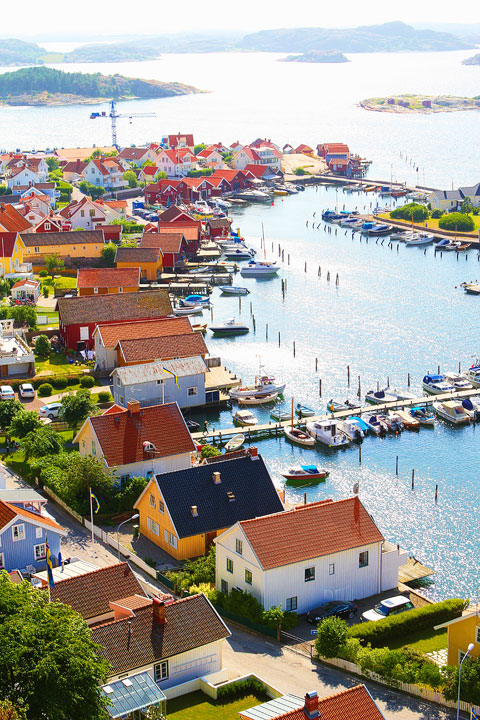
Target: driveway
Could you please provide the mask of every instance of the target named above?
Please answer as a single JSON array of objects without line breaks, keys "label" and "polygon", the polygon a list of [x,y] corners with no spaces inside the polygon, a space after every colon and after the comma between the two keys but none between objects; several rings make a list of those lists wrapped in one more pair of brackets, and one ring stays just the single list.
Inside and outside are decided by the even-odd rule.
[{"label": "driveway", "polygon": [[284,693],[292,693],[301,697],[308,691],[317,690],[320,697],[342,691],[363,682],[387,720],[455,720],[456,714],[454,710],[443,709],[439,706],[363,680],[336,669],[320,664],[281,645],[272,640],[267,641],[260,637],[229,626],[233,633],[223,648],[223,665],[243,675],[255,673]]}]

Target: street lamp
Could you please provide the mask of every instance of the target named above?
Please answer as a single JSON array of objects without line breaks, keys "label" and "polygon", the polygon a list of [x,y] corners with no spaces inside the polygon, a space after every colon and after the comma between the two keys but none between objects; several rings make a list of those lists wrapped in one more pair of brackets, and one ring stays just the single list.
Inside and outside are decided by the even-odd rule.
[{"label": "street lamp", "polygon": [[459,669],[458,687],[457,706],[457,720],[459,720],[459,716],[460,708],[459,706],[460,700],[461,674],[463,664],[468,655],[474,648],[474,644],[470,643],[468,646],[467,651],[464,655],[461,661]]},{"label": "street lamp", "polygon": [[137,513],[130,518],[124,521],[119,524],[116,531],[117,539],[117,553],[118,559],[120,562],[119,535],[119,530],[121,526],[127,523],[137,519],[139,518],[139,514]]}]

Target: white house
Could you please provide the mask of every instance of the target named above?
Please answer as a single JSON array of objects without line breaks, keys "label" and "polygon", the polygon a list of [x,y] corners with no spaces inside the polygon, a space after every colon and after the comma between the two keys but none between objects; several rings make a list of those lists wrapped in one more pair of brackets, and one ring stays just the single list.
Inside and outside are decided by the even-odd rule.
[{"label": "white house", "polygon": [[111,213],[107,206],[98,204],[85,195],[81,200],[72,202],[66,207],[61,209],[58,214],[70,222],[72,230],[82,229],[85,230],[95,230],[98,223],[102,224],[107,222],[107,216]]},{"label": "white house", "polygon": [[171,403],[141,408],[140,402],[130,400],[126,409],[115,405],[101,415],[87,418],[79,430],[75,438],[81,456],[92,455],[102,460],[109,469],[114,472],[120,484],[124,484],[132,477],[140,477],[150,478],[154,474],[190,468],[192,455],[196,448],[182,415],[176,403]]},{"label": "white house", "polygon": [[180,148],[173,150],[161,150],[158,155],[155,162],[159,170],[166,172],[167,177],[183,177],[187,176],[189,172],[198,168],[198,163],[195,155],[189,148]]},{"label": "white house", "polygon": [[29,186],[41,182],[42,179],[39,173],[38,173],[26,166],[22,166],[12,170],[7,178],[7,186],[12,190],[19,186]]},{"label": "white house", "polygon": [[407,561],[407,553],[385,541],[383,536],[359,499],[354,497],[338,501],[327,500],[296,507],[294,510],[239,522],[216,538],[216,587],[225,593],[235,588],[250,592],[267,608],[280,605],[283,609],[304,613],[326,601],[334,599],[350,600],[364,598],[398,586],[398,567]]},{"label": "white house", "polygon": [[121,163],[126,171],[132,167],[141,167],[146,161],[154,162],[156,158],[156,154],[152,147],[125,147],[117,156],[117,160]]},{"label": "white house", "polygon": [[111,190],[124,188],[128,186],[128,182],[124,179],[124,169],[118,160],[113,157],[104,158],[91,159],[85,168],[83,174],[86,181],[94,185],[102,187]]},{"label": "white house", "polygon": [[201,356],[197,356],[119,367],[112,372],[114,401],[117,405],[125,407],[130,400],[138,400],[142,407],[170,402],[176,402],[180,408],[194,407],[204,405],[206,401],[205,388],[205,375],[208,371],[207,365]]}]

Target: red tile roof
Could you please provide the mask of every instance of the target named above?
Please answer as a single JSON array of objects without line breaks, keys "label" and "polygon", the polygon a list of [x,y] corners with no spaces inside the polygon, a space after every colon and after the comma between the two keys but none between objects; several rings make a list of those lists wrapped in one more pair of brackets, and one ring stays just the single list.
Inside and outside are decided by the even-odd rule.
[{"label": "red tile roof", "polygon": [[176,403],[165,404],[142,408],[139,412],[133,413],[123,408],[121,412],[93,417],[86,421],[91,423],[108,466],[113,467],[144,461],[151,458],[151,453],[144,452],[143,443],[148,441],[154,444],[156,448],[155,457],[165,457],[195,451],[195,445],[187,428],[183,417]]},{"label": "red tile roof", "polygon": [[0,232],[0,255],[11,258],[13,253],[18,232]]},{"label": "red tile roof", "polygon": [[[180,218],[187,221],[195,221],[192,215],[184,211],[177,206],[173,205],[163,212],[160,216],[160,221],[166,222],[170,222],[178,220]],[[173,182],[177,185],[181,182],[180,180],[172,181],[163,180],[164,183]]]},{"label": "red tile roof", "polygon": [[69,605],[85,619],[91,618],[111,612],[110,602],[136,595],[144,596],[143,588],[126,562],[122,562],[109,566],[100,568],[90,572],[64,579],[56,579],[55,587],[51,589],[51,599]]},{"label": "red tile roof", "polygon": [[198,332],[192,332],[188,334],[149,337],[145,337],[140,339],[120,340],[119,345],[122,356],[127,364],[149,362],[153,361],[157,359],[164,360],[178,358],[194,357],[199,355],[204,356],[209,352],[202,334]]},{"label": "red tile roof", "polygon": [[88,163],[79,159],[75,159],[77,160],[67,162],[63,167],[63,172],[82,174],[86,167]]},{"label": "red tile roof", "polygon": [[138,287],[140,280],[140,269],[137,267],[128,267],[126,268],[79,268],[77,274],[77,287],[81,289],[84,288],[101,288]]},{"label": "red tile roof", "polygon": [[23,508],[4,501],[0,499],[0,528],[4,527],[16,517],[19,516],[28,520],[41,523],[58,531],[65,535],[66,533],[60,525],[50,518],[44,515],[28,511]]},{"label": "red tile roof", "polygon": [[293,510],[241,522],[240,524],[260,563],[265,570],[327,555],[383,541],[384,538],[358,497],[336,501],[326,500],[298,507]]},{"label": "red tile roof", "polygon": [[245,175],[253,174],[257,178],[261,179],[266,173],[271,173],[272,169],[267,165],[252,164],[248,164],[243,171]]},{"label": "red tile roof", "polygon": [[12,204],[0,204],[0,226],[4,227],[6,231],[23,232],[32,227],[30,223],[23,216]]},{"label": "red tile roof", "polygon": [[93,334],[99,332],[103,343],[106,348],[114,348],[116,344],[119,340],[134,340],[142,338],[149,338],[162,337],[172,335],[183,335],[194,332],[190,323],[187,317],[150,319],[138,321],[129,321],[97,326]]},{"label": "red tile roof", "polygon": [[176,135],[168,135],[168,142],[170,147],[174,148],[182,141],[185,145],[190,146],[194,146],[194,138],[193,134],[184,134],[180,133]]},{"label": "red tile roof", "polygon": [[144,233],[140,241],[140,247],[148,247],[159,248],[163,254],[168,253],[180,253],[182,244],[185,240],[183,232],[172,232],[168,233]]},{"label": "red tile roof", "polygon": [[181,232],[187,241],[190,241],[199,239],[201,231],[201,221],[188,222],[180,220],[174,223],[158,221],[157,225],[157,229],[160,234],[175,232]]},{"label": "red tile roof", "polygon": [[154,177],[159,170],[160,169],[156,166],[150,166],[146,165],[143,169],[142,168],[144,175]]}]

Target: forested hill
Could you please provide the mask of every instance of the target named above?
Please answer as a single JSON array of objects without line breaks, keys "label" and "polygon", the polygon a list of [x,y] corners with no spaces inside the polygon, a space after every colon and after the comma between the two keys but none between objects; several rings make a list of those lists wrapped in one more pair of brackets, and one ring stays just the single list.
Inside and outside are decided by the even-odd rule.
[{"label": "forested hill", "polygon": [[4,99],[30,95],[35,96],[47,93],[51,94],[72,95],[84,98],[125,98],[129,97],[150,98],[160,98],[199,92],[196,88],[176,82],[166,83],[154,80],[146,80],[135,78],[129,78],[119,75],[106,76],[101,74],[69,73],[45,67],[21,68],[14,72],[8,72],[0,75],[0,98]]}]

